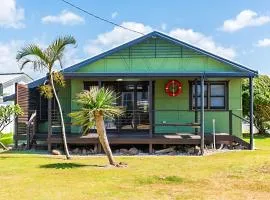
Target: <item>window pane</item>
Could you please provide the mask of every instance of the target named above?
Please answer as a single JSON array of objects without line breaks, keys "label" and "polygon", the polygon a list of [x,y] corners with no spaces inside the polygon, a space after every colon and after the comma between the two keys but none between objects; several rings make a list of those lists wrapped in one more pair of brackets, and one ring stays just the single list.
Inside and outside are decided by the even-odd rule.
[{"label": "window pane", "polygon": [[[104,88],[109,89],[112,91],[115,91],[113,92],[114,100],[113,105],[116,106],[117,106],[117,84],[114,83],[116,82],[102,82],[102,87],[106,87]],[[105,126],[106,129],[115,130],[117,129],[117,117],[116,117],[112,119],[110,118],[104,118],[104,122]]]},{"label": "window pane", "polygon": [[223,84],[218,84],[220,85],[215,84],[211,84],[210,89],[211,87],[211,96],[225,96],[225,85]]},{"label": "window pane", "polygon": [[114,119],[104,119],[105,128],[108,129],[116,129],[117,128],[116,125],[116,120]]},{"label": "window pane", "polygon": [[90,87],[98,87],[98,81],[84,81],[84,90],[89,90]]},{"label": "window pane", "polygon": [[224,108],[225,106],[225,104],[224,97],[211,97],[211,107],[215,107]]},{"label": "window pane", "polygon": [[[206,82],[204,89],[205,104],[205,108],[208,109],[225,109],[226,105],[226,84],[223,82],[217,83],[219,82]],[[195,107],[195,85],[196,84],[192,83],[191,94],[192,98],[192,102],[191,102],[193,110]],[[197,105],[198,109],[199,109],[201,104],[200,99],[201,94],[200,88],[201,90],[200,83],[198,83],[197,86],[197,96],[198,94]],[[208,104],[209,101],[209,106]]]},{"label": "window pane", "polygon": [[[201,94],[201,88],[199,84],[197,84],[197,95],[200,96]],[[192,93],[194,97],[195,95],[195,85],[193,82],[192,89]],[[204,96],[207,96],[207,85],[204,85]]]},{"label": "window pane", "polygon": [[[197,105],[199,109],[201,105],[201,98],[199,97],[197,97]],[[205,96],[204,101],[204,107],[206,108],[208,106],[207,103],[207,99]],[[193,96],[193,107],[195,107],[195,99]]]}]

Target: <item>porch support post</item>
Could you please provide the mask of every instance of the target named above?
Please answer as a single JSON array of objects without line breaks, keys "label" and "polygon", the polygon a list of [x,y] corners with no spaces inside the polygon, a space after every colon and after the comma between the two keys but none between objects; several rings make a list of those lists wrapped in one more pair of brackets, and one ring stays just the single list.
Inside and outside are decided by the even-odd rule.
[{"label": "porch support post", "polygon": [[98,87],[101,88],[102,86],[102,82],[100,81],[98,81]]},{"label": "porch support post", "polygon": [[[13,135],[15,147],[17,150],[18,146],[18,118],[16,115],[15,119],[14,132],[14,137]],[[19,103],[18,102],[18,83],[15,83],[15,104]]]},{"label": "porch support post", "polygon": [[233,123],[232,121],[233,119],[232,120],[233,116],[232,110],[229,110],[229,134],[232,135],[233,131]]},{"label": "porch support post", "polygon": [[253,127],[253,105],[254,101],[253,96],[253,78],[251,77],[249,77],[249,85],[250,101],[250,150],[253,150],[254,148],[254,142]]},{"label": "porch support post", "polygon": [[[151,79],[149,82],[148,92],[149,96],[149,137],[152,138],[153,136],[153,127],[154,129],[153,118],[154,111],[153,108],[153,82]],[[153,143],[149,142],[149,153],[152,153],[152,144]]]},{"label": "porch support post", "polygon": [[201,133],[201,154],[204,155],[204,78],[202,75],[201,80],[201,105],[200,103],[201,108],[200,117]]},{"label": "porch support post", "polygon": [[[197,99],[198,95],[198,91],[197,88],[198,90],[197,85],[199,84],[197,84],[198,82],[197,81],[199,80],[195,79],[195,85],[194,83],[195,87],[195,123],[198,123],[198,97]],[[195,133],[198,134],[198,128],[195,128]],[[192,96],[191,99],[193,99],[193,91],[191,91]],[[194,102],[190,103],[193,104],[193,103]]]},{"label": "porch support post", "polygon": [[51,152],[52,148],[51,140],[52,130],[52,100],[50,99],[48,99],[48,136],[47,140],[48,146],[48,152]]},{"label": "porch support post", "polygon": [[[99,154],[102,153],[102,146],[100,142],[98,142],[97,147],[97,151]],[[100,79],[98,82],[98,88],[101,89],[102,87],[102,83]]]}]

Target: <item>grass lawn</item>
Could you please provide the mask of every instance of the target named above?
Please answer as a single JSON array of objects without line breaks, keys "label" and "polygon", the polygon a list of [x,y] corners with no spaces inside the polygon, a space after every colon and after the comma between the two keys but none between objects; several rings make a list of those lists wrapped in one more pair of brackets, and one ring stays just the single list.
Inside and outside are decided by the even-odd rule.
[{"label": "grass lawn", "polygon": [[171,156],[157,157],[117,157],[117,161],[128,162],[129,168],[112,168],[104,167],[108,161],[103,157],[75,158],[71,161],[64,160],[63,157],[50,157],[39,155],[12,154],[4,153],[0,154],[0,199],[37,199],[41,200],[56,199],[62,199],[66,200],[73,199],[159,199],[240,199],[270,199],[270,138],[256,138],[256,146],[261,150],[223,153],[202,157],[175,157]]}]

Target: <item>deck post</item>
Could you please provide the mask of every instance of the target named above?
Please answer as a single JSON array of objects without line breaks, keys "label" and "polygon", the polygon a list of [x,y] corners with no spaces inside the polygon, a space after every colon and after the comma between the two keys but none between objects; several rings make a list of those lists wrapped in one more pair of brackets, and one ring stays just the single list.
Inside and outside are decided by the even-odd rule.
[{"label": "deck post", "polygon": [[149,146],[149,154],[152,154],[153,152],[153,145],[150,141]]},{"label": "deck post", "polygon": [[[97,151],[100,155],[102,152],[102,147],[100,142],[98,142],[97,147]],[[98,88],[101,89],[102,87],[102,82],[100,79],[98,82]]]},{"label": "deck post", "polygon": [[232,117],[233,117],[232,113],[233,115],[232,110],[229,110],[229,134],[232,135],[233,131],[233,123],[232,120],[233,120]]},{"label": "deck post", "polygon": [[100,141],[97,145],[97,151],[100,155],[102,152],[102,147]]},{"label": "deck post", "polygon": [[[149,94],[149,137],[152,138],[153,136],[153,127],[154,129],[153,118],[154,111],[153,108],[153,82],[151,79],[149,82],[148,92]],[[149,146],[149,152],[151,155],[152,151],[152,144],[150,141]]]},{"label": "deck post", "polygon": [[52,100],[50,99],[48,99],[48,136],[47,140],[48,146],[48,152],[51,152],[52,148],[51,140],[52,130]]},{"label": "deck post", "polygon": [[250,103],[249,101],[250,105],[250,150],[253,150],[254,148],[254,142],[253,127],[253,105],[254,101],[253,96],[253,78],[251,77],[249,77],[249,87],[250,99]]},{"label": "deck post", "polygon": [[102,86],[102,82],[100,81],[98,81],[98,84],[99,90]]},{"label": "deck post", "polygon": [[[18,148],[18,117],[15,117],[14,130],[14,137],[13,135],[14,140],[14,144],[16,149]],[[16,81],[15,86],[15,104],[19,103],[18,102],[18,84]]]},{"label": "deck post", "polygon": [[201,100],[200,106],[201,106],[200,118],[201,130],[201,154],[204,155],[204,78],[202,75],[201,80],[201,90],[200,94]]}]

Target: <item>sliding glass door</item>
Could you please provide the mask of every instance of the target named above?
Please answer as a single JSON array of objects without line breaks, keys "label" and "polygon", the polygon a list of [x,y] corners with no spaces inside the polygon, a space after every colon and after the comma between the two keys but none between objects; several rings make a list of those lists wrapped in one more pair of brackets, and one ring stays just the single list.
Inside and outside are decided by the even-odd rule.
[{"label": "sliding glass door", "polygon": [[148,88],[149,86],[147,81],[137,82],[130,82],[122,81],[116,82],[103,82],[102,85],[115,91],[116,99],[115,105],[123,107],[124,113],[122,116],[112,120],[107,119],[105,123],[107,131],[111,132],[126,133],[133,132],[144,133],[142,132],[148,133],[149,129],[149,105]]}]

